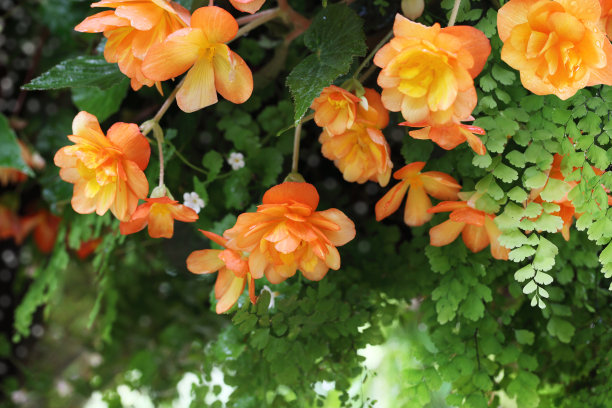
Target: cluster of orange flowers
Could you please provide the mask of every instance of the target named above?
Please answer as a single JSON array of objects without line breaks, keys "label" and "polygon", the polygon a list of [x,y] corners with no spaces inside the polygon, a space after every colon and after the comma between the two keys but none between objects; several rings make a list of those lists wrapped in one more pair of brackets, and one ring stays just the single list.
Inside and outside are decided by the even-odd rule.
[{"label": "cluster of orange flowers", "polygon": [[[137,90],[144,86],[156,85],[161,92],[160,82],[177,77],[187,72],[183,85],[176,96],[178,106],[186,112],[193,112],[217,102],[217,93],[235,103],[245,102],[251,95],[253,87],[252,74],[245,62],[225,44],[236,36],[239,25],[230,13],[221,8],[213,6],[202,7],[194,11],[193,15],[177,3],[164,0],[101,0],[91,7],[104,7],[114,9],[101,12],[87,18],[74,28],[78,31],[92,33],[103,32],[107,40],[104,53],[107,62],[118,63],[120,70],[131,79],[132,89]],[[232,2],[238,9],[252,13],[261,7],[265,0],[233,0]]]},{"label": "cluster of orange flowers", "polygon": [[96,117],[82,110],[75,118],[72,125],[73,133],[67,138],[75,144],[61,148],[55,155],[54,162],[60,169],[60,178],[75,185],[71,202],[73,209],[80,214],[96,213],[103,216],[109,209],[121,223],[121,233],[126,234],[136,233],[148,225],[151,237],[173,237],[173,219],[193,223],[198,217],[195,211],[167,197],[168,193],[164,186],[156,190],[146,203],[138,206],[139,200],[144,200],[149,194],[149,185],[143,171],[148,165],[150,154],[149,143],[135,124],[115,123],[108,131],[107,137],[102,131]]},{"label": "cluster of orange flowers", "polygon": [[[323,130],[319,138],[324,156],[334,162],[346,181],[361,183],[372,181],[387,186],[393,166],[388,145],[382,131],[389,123],[389,111],[402,113],[404,125],[419,128],[408,133],[415,139],[429,139],[448,151],[465,142],[479,155],[487,152],[479,136],[485,131],[462,122],[470,121],[478,100],[473,80],[482,70],[492,48],[481,31],[469,26],[440,27],[437,23],[429,28],[397,14],[393,29],[395,36],[374,55],[374,64],[382,69],[377,79],[383,94],[358,86],[354,92],[331,84],[313,102],[314,120]],[[133,89],[156,85],[161,93],[161,82],[187,73],[176,94],[177,105],[187,113],[217,103],[217,93],[235,103],[245,102],[253,92],[253,75],[243,60],[226,45],[238,34],[238,23],[230,13],[212,5],[195,10],[192,15],[177,3],[164,0],[102,0],[91,6],[111,8],[86,19],[75,30],[86,32],[103,32],[107,40],[104,56],[110,62],[117,62],[121,71],[131,79]],[[301,271],[306,279],[318,281],[331,269],[340,269],[339,247],[355,238],[355,224],[338,209],[317,211],[319,197],[314,185],[287,181],[268,190],[256,212],[240,214],[235,225],[220,236],[208,231],[201,232],[223,249],[205,249],[193,252],[187,259],[188,270],[199,275],[218,272],[215,291],[217,313],[225,312],[235,304],[248,283],[250,300],[255,303],[255,280],[263,278],[276,285]],[[174,221],[193,222],[198,219],[196,212],[174,200],[161,181],[149,196],[149,184],[144,174],[150,155],[150,146],[136,124],[116,123],[104,135],[95,117],[82,111],[73,120],[72,145],[60,149],[54,158],[62,179],[75,185],[72,203],[75,212],[105,214],[109,209],[120,221],[121,234],[131,234],[148,227],[150,237],[172,238]],[[521,71],[522,84],[536,94],[555,94],[564,99],[586,85],[601,83],[612,84],[612,69],[609,64],[612,48],[606,36],[612,1],[550,1],[509,0],[499,11],[498,24],[504,61]],[[422,172],[426,162],[412,162],[392,174],[398,182],[375,205],[376,218],[380,221],[397,211],[407,194],[403,221],[410,226],[420,226],[431,220],[434,213],[450,212],[449,219],[430,229],[431,246],[448,245],[461,234],[465,245],[475,253],[490,245],[493,258],[508,259],[508,250],[499,244],[495,215],[476,209],[478,194],[460,193],[461,185],[450,175],[436,171]],[[560,231],[567,240],[575,210],[567,196],[557,202],[564,224]],[[254,14],[266,0],[229,0],[239,10]],[[565,181],[560,171],[561,156],[556,156],[548,178]],[[540,189],[532,191],[529,201],[541,202]],[[442,201],[433,207],[430,196]]]},{"label": "cluster of orange flowers", "polygon": [[238,300],[248,280],[251,301],[255,304],[254,281],[265,276],[270,283],[277,284],[291,277],[299,270],[307,280],[320,281],[327,273],[330,268],[336,270],[340,268],[340,255],[336,247],[341,246],[352,240],[355,235],[355,225],[344,213],[336,209],[317,211],[319,196],[315,186],[301,182],[285,182],[271,188],[264,194],[263,202],[254,213],[241,214],[233,227],[225,231],[222,237],[210,232],[202,231],[205,236],[224,248],[223,250],[207,249],[193,252],[187,259],[187,266],[190,271],[198,274],[219,272],[215,286],[215,296],[218,301],[216,308],[217,313],[222,313],[230,308]]}]

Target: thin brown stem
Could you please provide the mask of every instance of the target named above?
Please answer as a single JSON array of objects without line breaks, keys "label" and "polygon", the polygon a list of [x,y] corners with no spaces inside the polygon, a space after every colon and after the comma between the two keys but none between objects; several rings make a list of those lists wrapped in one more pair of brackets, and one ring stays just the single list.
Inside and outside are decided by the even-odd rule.
[{"label": "thin brown stem", "polygon": [[294,138],[293,155],[292,164],[292,168],[291,172],[294,173],[298,173],[298,166],[299,156],[300,142],[302,125],[301,121],[295,128]]},{"label": "thin brown stem", "polygon": [[448,26],[449,27],[453,26],[455,24],[458,12],[461,2],[461,0],[455,0],[453,8],[449,19]]},{"label": "thin brown stem", "polygon": [[281,11],[280,8],[269,10],[273,12],[267,14],[263,14],[264,12],[260,13],[258,18],[251,21],[247,24],[240,28],[237,33],[235,39],[258,27],[259,26],[264,24],[280,15]]},{"label": "thin brown stem", "polygon": [[241,26],[268,15],[274,14],[275,16],[278,14],[279,8],[273,8],[263,11],[261,11],[251,15],[241,17],[237,19],[236,20],[239,26]]}]

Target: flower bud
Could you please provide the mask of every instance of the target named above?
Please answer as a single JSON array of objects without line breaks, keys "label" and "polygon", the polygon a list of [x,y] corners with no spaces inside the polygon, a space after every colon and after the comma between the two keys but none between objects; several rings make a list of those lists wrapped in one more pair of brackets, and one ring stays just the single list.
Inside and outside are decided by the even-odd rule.
[{"label": "flower bud", "polygon": [[401,5],[402,12],[404,16],[411,20],[415,20],[423,14],[424,8],[424,0],[402,0]]}]

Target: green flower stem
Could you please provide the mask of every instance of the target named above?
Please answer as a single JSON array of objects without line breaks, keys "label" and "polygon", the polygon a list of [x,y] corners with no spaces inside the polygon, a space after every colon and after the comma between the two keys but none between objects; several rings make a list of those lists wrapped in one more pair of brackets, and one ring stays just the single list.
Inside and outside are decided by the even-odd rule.
[{"label": "green flower stem", "polygon": [[295,128],[294,136],[293,157],[292,164],[292,168],[291,172],[294,173],[298,173],[299,150],[300,146],[300,139],[301,135],[302,123],[300,122]]},{"label": "green flower stem", "polygon": [[[393,35],[393,30],[390,31],[374,48],[366,57],[362,62],[355,72],[352,77],[355,79],[357,79],[361,71],[363,70],[378,51],[384,45],[390,40]],[[360,82],[362,82],[361,80],[360,78]]]}]

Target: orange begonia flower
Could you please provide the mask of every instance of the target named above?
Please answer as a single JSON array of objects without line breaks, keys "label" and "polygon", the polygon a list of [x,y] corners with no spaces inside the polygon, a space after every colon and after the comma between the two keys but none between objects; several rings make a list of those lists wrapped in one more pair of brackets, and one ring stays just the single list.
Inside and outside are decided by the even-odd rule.
[{"label": "orange begonia flower", "polygon": [[521,82],[525,88],[538,95],[554,94],[565,100],[586,86],[601,84],[612,84],[612,46],[600,24],[601,8],[599,0],[510,0],[499,10],[497,22],[500,39],[504,42],[501,55],[503,61],[520,72]]},{"label": "orange begonia flower", "polygon": [[173,200],[166,196],[162,197],[145,199],[146,203],[140,205],[132,215],[129,221],[120,223],[120,232],[124,235],[132,234],[140,231],[148,226],[149,235],[153,238],[172,238],[174,230],[174,220],[185,222],[195,222],[198,218],[197,213],[192,209]]},{"label": "orange begonia flower", "polygon": [[38,212],[38,221],[34,229],[33,235],[34,241],[36,245],[42,253],[49,254],[53,250],[57,237],[60,221],[61,223],[61,218],[56,216],[45,210]]},{"label": "orange begonia flower", "polygon": [[457,26],[442,28],[437,23],[430,27],[413,22],[398,14],[393,27],[395,37],[378,51],[374,58],[374,63],[382,69],[378,78],[378,84],[383,88],[382,101],[386,108],[395,112],[400,111],[407,122],[415,123],[445,124],[452,120],[457,121],[467,120],[476,105],[477,98],[473,80],[481,71],[490,53],[491,48],[488,39],[481,31],[469,26]]},{"label": "orange begonia flower", "polygon": [[251,71],[241,57],[232,51],[224,44],[236,36],[239,27],[236,21],[225,9],[214,6],[198,8],[192,15],[190,28],[184,28],[168,36],[164,42],[152,48],[147,55],[143,64],[143,71],[146,76],[154,80],[161,81],[176,77],[189,70],[181,87],[176,96],[178,106],[185,112],[193,112],[217,102],[217,92],[233,103],[244,103],[250,96],[253,89],[253,80]]},{"label": "orange begonia flower", "polygon": [[358,97],[346,90],[336,86],[332,85],[324,88],[319,97],[314,100],[310,108],[315,111],[314,120],[318,126],[326,129],[332,135],[340,135],[353,126],[357,113],[357,104],[361,101]]},{"label": "orange begonia flower", "polygon": [[427,211],[432,206],[429,196],[442,200],[456,200],[461,187],[454,178],[442,172],[432,171],[421,173],[426,162],[412,162],[393,174],[394,178],[401,181],[387,192],[377,203],[375,207],[376,219],[380,221],[395,212],[401,204],[408,190],[408,193],[404,215],[404,222],[410,226],[418,226],[422,225],[431,219],[433,215]]},{"label": "orange begonia flower", "polygon": [[265,2],[265,0],[230,0],[230,2],[236,9],[240,11],[245,12],[252,14],[259,10]]},{"label": "orange begonia flower", "polygon": [[612,0],[600,0],[601,8],[601,22],[609,39],[612,38]]},{"label": "orange begonia flower", "polygon": [[366,89],[365,94],[367,109],[360,103],[358,104],[354,123],[342,133],[334,135],[329,131],[329,127],[325,127],[319,139],[322,146],[322,152],[323,156],[333,161],[336,166],[343,174],[344,179],[350,182],[364,183],[369,180],[377,182],[383,187],[387,185],[390,178],[393,164],[390,158],[389,146],[380,129],[387,126],[389,119],[387,110],[382,106],[380,95],[372,89]]},{"label": "orange begonia flower", "polygon": [[[27,178],[27,174],[17,169],[8,167],[0,167],[0,186],[6,186],[9,184],[13,184],[25,181]],[[18,139],[18,144],[20,148],[22,158],[25,164],[29,166],[30,168],[39,170],[45,166],[45,160],[37,153],[32,153],[28,147]]]},{"label": "orange begonia flower", "polygon": [[445,201],[429,209],[428,212],[433,213],[446,212],[450,211],[450,219],[430,229],[429,233],[430,237],[430,244],[433,246],[442,246],[450,244],[461,234],[466,247],[475,253],[480,251],[490,245],[492,254],[494,258],[504,260],[508,259],[509,250],[499,244],[498,239],[501,233],[494,221],[495,216],[476,209],[471,207],[469,202],[463,201]]},{"label": "orange begonia flower", "polygon": [[438,126],[428,126],[425,124],[411,124],[407,122],[403,122],[398,125],[416,127],[424,126],[423,128],[410,131],[409,135],[416,139],[427,140],[431,140],[444,149],[449,150],[453,149],[460,144],[467,142],[474,152],[480,155],[485,155],[486,149],[480,138],[475,134],[484,135],[485,131],[480,127],[458,123],[452,123],[448,125]]},{"label": "orange begonia flower", "polygon": [[225,231],[224,237],[228,239],[227,248],[249,252],[249,268],[254,278],[258,279],[265,275],[271,283],[279,283],[292,276],[298,268],[307,279],[317,281],[323,278],[330,268],[336,270],[340,269],[340,255],[336,247],[346,244],[355,237],[355,225],[344,213],[336,209],[317,211],[319,196],[315,187],[309,183],[286,182],[268,189],[263,198],[263,204],[257,207],[257,212],[240,214],[233,228]]},{"label": "orange begonia flower", "polygon": [[223,313],[230,309],[236,302],[244,290],[247,280],[249,283],[249,296],[252,303],[255,304],[257,299],[254,292],[255,288],[254,280],[249,270],[249,262],[243,255],[241,251],[235,250],[228,248],[227,240],[220,236],[211,232],[200,230],[204,235],[225,249],[221,250],[207,249],[195,251],[190,254],[186,261],[188,270],[196,274],[207,274],[219,271],[215,285],[216,311],[218,314]]},{"label": "orange begonia flower", "polygon": [[156,82],[142,73],[142,63],[149,50],[155,45],[160,43],[173,32],[188,26],[190,20],[189,11],[177,3],[164,0],[103,0],[91,5],[94,7],[104,7],[116,9],[101,12],[87,18],[75,27],[76,31],[92,33],[103,32],[107,40],[104,52],[105,59],[111,63],[118,63],[120,71],[131,79],[131,85],[134,90],[140,89],[144,85],[151,86]]},{"label": "orange begonia flower", "polygon": [[78,213],[85,214],[95,212],[102,216],[108,209],[121,221],[127,221],[138,205],[138,200],[146,197],[148,192],[148,182],[143,172],[149,162],[150,148],[146,139],[140,132],[137,124],[115,123],[108,131],[108,138],[104,135],[95,116],[83,111],[74,118],[72,126],[73,134],[67,138],[76,144],[61,148],[55,155],[54,162],[60,169],[60,177],[65,181],[75,184],[71,203],[74,210]]},{"label": "orange begonia flower", "polygon": [[19,234],[20,228],[20,222],[19,218],[16,213],[12,210],[4,206],[0,205],[0,240],[11,238],[15,238]]}]

